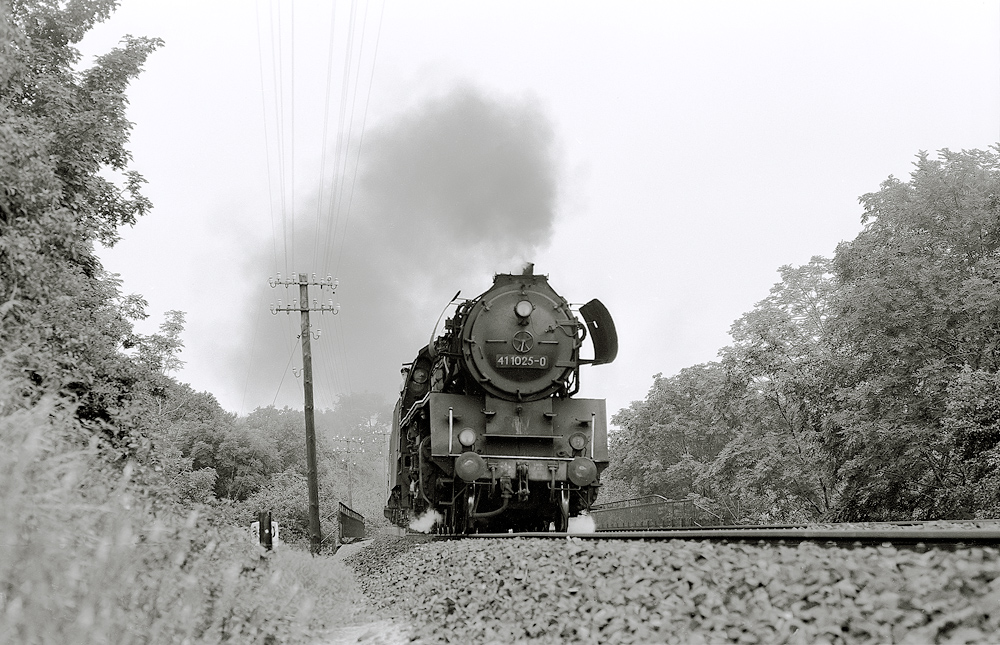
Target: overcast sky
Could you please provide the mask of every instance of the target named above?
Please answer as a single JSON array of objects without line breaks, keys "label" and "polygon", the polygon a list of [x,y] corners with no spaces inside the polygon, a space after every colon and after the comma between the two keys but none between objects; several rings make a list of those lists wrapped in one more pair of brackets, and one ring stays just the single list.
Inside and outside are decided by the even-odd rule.
[{"label": "overcast sky", "polygon": [[267,305],[299,295],[268,287],[268,277],[303,270],[337,275],[339,315],[316,315],[317,406],[330,407],[339,393],[371,390],[395,399],[401,364],[412,360],[455,291],[469,298],[488,288],[494,272],[510,272],[529,259],[572,304],[601,298],[617,321],[621,349],[615,364],[582,369],[583,395],[608,399],[609,414],[645,397],[654,376],[715,359],[733,321],[766,296],[783,264],[803,265],[814,255],[830,256],[861,229],[858,198],[891,175],[906,178],[919,150],[986,148],[1000,139],[1000,4],[996,2],[404,2],[338,3],[334,21],[328,2],[125,0],[115,15],[83,41],[84,64],[128,33],[165,39],[130,90],[134,167],[146,176],[154,210],[102,256],[107,269],[122,275],[126,291],[145,295],[151,317],[140,329],[152,333],[169,309],[186,311],[185,367],[177,376],[237,413],[273,403],[301,406],[296,316],[271,316]]}]

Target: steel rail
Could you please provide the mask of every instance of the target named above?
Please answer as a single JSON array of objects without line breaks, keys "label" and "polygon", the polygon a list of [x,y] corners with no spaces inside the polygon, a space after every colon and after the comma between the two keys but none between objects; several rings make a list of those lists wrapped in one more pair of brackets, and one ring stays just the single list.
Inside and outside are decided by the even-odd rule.
[{"label": "steel rail", "polygon": [[1000,545],[1000,529],[992,528],[960,529],[936,528],[897,528],[851,529],[805,528],[733,528],[711,529],[682,529],[643,531],[604,531],[589,533],[526,532],[522,533],[490,533],[459,535],[440,535],[441,538],[531,538],[601,540],[642,540],[657,541],[680,540],[755,543],[790,543],[813,542],[819,543],[876,545],[881,544],[995,546]]}]

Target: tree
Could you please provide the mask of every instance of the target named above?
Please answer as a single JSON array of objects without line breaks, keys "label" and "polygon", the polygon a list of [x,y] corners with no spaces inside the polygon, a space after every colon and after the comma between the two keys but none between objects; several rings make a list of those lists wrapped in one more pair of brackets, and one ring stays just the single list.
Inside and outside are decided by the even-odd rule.
[{"label": "tree", "polygon": [[180,369],[185,363],[179,359],[179,354],[184,345],[181,337],[184,327],[185,313],[177,310],[166,311],[166,319],[159,327],[159,333],[146,337],[136,337],[135,341],[139,348],[139,359],[153,369],[164,375]]},{"label": "tree", "polygon": [[[0,373],[15,380],[29,402],[52,390],[77,402],[79,417],[113,441],[116,450],[136,451],[142,442],[128,429],[140,415],[130,408],[135,397],[142,397],[146,373],[118,351],[131,337],[131,320],[142,311],[137,298],[121,298],[118,279],[103,272],[93,250],[94,243],[114,244],[120,226],[133,223],[151,207],[139,190],[144,179],[129,166],[131,156],[125,147],[131,125],[125,117],[125,89],[140,70],[147,56],[162,43],[157,39],[125,37],[121,46],[98,58],[93,66],[77,73],[74,68],[81,56],[74,46],[94,24],[107,18],[116,4],[113,0],[76,0],[63,5],[53,0],[12,0],[0,13],[0,246]],[[107,177],[118,175],[119,185]]]},{"label": "tree", "polygon": [[340,394],[333,409],[321,411],[317,417],[317,425],[326,435],[340,437],[349,437],[369,439],[381,438],[390,431],[392,408],[378,395],[368,392]]},{"label": "tree", "polygon": [[610,438],[611,465],[606,473],[609,477],[623,481],[641,494],[659,494],[669,498],[683,498],[692,493],[711,494],[701,476],[732,435],[724,396],[725,376],[719,364],[710,363],[685,369],[675,376],[667,378],[657,374],[645,400],[633,402],[629,408],[619,411],[611,420],[622,429]]},{"label": "tree", "polygon": [[306,477],[307,471],[305,444],[305,423],[302,411],[286,407],[279,409],[272,406],[257,408],[246,417],[245,424],[257,433],[271,437],[277,448],[281,464],[280,471],[294,471]]},{"label": "tree", "polygon": [[851,357],[852,366],[837,395],[843,403],[829,440],[843,462],[844,488],[840,516],[846,518],[970,517],[978,504],[967,492],[986,471],[966,468],[967,463],[991,452],[998,442],[994,431],[973,432],[975,400],[967,400],[1000,369],[1000,188],[1000,156],[996,147],[986,151],[939,152],[938,160],[920,152],[909,182],[889,177],[878,191],[863,196],[865,229],[852,241],[838,246],[833,268],[840,285],[830,329],[832,343],[841,355]]},{"label": "tree", "polygon": [[[832,261],[816,257],[803,267],[781,267],[781,281],[730,329],[735,343],[721,352],[721,362],[691,381],[692,371],[665,380],[658,375],[648,397],[614,417],[623,430],[611,441],[615,451],[609,473],[645,492],[695,490],[733,504],[737,516],[766,521],[819,519],[872,520],[996,517],[1000,507],[1000,319],[1000,147],[984,151],[940,152],[935,160],[920,152],[908,183],[889,176],[878,191],[862,196],[864,230],[852,241],[840,244]],[[726,436],[725,444],[708,461],[691,448],[689,437],[700,434],[707,442]],[[684,408],[683,401],[701,401],[703,414]]]},{"label": "tree", "polygon": [[735,343],[721,352],[729,386],[729,399],[738,419],[737,431],[713,465],[710,475],[756,519],[771,521],[817,519],[830,515],[834,501],[834,473],[824,447],[822,430],[831,413],[829,396],[834,386],[837,360],[825,343],[830,304],[836,289],[829,260],[816,256],[806,265],[799,267],[784,266],[779,269],[782,280],[772,288],[769,296],[734,323],[730,331]]}]

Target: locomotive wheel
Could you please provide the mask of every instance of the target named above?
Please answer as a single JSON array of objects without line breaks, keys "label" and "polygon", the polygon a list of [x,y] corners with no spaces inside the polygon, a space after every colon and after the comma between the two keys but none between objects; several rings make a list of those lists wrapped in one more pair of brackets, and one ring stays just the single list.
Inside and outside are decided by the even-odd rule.
[{"label": "locomotive wheel", "polygon": [[477,501],[475,492],[471,486],[466,491],[460,492],[455,498],[455,503],[451,508],[448,526],[448,530],[454,535],[462,535],[469,534],[472,530],[473,523],[472,516],[475,510]]},{"label": "locomotive wheel", "polygon": [[465,504],[461,511],[460,516],[457,522],[456,533],[461,534],[467,534],[471,532],[472,522],[472,514],[474,513],[476,506],[475,491],[470,488],[465,498]]},{"label": "locomotive wheel", "polygon": [[560,496],[556,526],[556,532],[567,532],[568,530],[570,491],[568,490],[560,490]]}]

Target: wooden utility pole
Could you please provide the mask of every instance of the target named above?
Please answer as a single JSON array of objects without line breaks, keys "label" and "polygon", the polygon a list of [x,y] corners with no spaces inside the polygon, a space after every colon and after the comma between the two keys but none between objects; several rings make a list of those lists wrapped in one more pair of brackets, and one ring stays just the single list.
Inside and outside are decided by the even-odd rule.
[{"label": "wooden utility pole", "polygon": [[353,509],[353,487],[351,467],[350,454],[348,456],[348,460],[346,465],[347,469],[348,491],[348,506]]},{"label": "wooden utility pole", "polygon": [[299,288],[299,299],[293,300],[293,304],[284,306],[279,299],[277,307],[272,304],[270,309],[273,315],[282,310],[289,314],[293,311],[299,311],[301,318],[301,331],[300,336],[302,347],[304,403],[308,491],[309,503],[309,527],[311,551],[314,556],[318,553],[322,542],[319,508],[319,498],[316,449],[311,343],[310,339],[312,335],[309,317],[310,311],[339,313],[339,306],[334,306],[331,299],[328,304],[319,304],[317,300],[313,300],[313,307],[309,305],[309,285],[331,288],[334,293],[338,284],[330,275],[323,281],[317,281],[314,273],[311,281],[306,273],[301,273],[283,281],[280,274],[268,281],[272,288],[278,285],[290,286],[297,284]]}]

